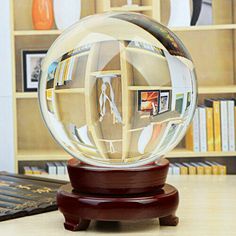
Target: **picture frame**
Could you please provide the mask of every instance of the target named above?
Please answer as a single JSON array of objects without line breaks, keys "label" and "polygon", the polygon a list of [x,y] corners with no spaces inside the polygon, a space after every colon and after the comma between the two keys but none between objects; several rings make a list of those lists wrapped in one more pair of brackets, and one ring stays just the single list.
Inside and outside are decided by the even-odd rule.
[{"label": "picture frame", "polygon": [[41,65],[42,59],[46,56],[47,50],[22,50],[22,62],[23,80],[23,84],[24,92],[36,92],[38,87],[39,78],[40,78],[41,69]]},{"label": "picture frame", "polygon": [[145,112],[149,112],[150,114],[150,115],[154,116],[158,115],[159,109],[159,103],[160,91],[158,90],[139,90],[138,93],[138,111]]},{"label": "picture frame", "polygon": [[170,110],[171,92],[168,90],[163,90],[165,91],[160,91],[159,102],[159,114],[161,114],[169,111]]}]

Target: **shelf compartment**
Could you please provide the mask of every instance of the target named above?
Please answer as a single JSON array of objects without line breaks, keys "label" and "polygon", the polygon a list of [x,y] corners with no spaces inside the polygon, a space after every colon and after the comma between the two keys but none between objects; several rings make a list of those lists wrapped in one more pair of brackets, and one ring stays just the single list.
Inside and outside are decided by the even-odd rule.
[{"label": "shelf compartment", "polygon": [[[22,1],[16,0],[11,0],[12,2],[14,26],[14,29],[18,31],[19,30],[33,30],[32,15],[32,1],[34,0],[20,0]],[[86,16],[95,14],[95,0],[81,0],[81,18],[85,17]],[[53,29],[56,29],[55,23],[53,27]]]},{"label": "shelf compartment", "polygon": [[17,136],[17,149],[22,150],[36,150],[40,149],[47,150],[52,150],[59,149],[58,144],[54,140],[47,129],[42,119],[39,109],[38,100],[36,99],[27,99],[17,99],[16,104],[16,109],[17,115],[16,113],[17,120],[16,118]]},{"label": "shelf compartment", "polygon": [[[214,85],[221,86],[226,86],[234,84],[234,45],[234,41],[232,36],[233,32],[232,30],[213,30],[207,32],[203,31],[181,32],[176,32],[177,36],[181,39],[186,47],[189,51],[193,59],[196,69],[198,83],[201,87],[206,86],[210,86]],[[203,39],[207,37],[207,40],[203,40]]]}]

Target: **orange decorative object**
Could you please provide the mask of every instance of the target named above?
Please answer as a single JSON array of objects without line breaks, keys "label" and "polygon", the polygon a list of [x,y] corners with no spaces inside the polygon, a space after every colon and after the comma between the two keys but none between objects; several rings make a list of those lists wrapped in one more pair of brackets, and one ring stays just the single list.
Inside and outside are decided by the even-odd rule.
[{"label": "orange decorative object", "polygon": [[53,11],[53,5],[52,0],[33,0],[32,7],[32,16],[34,29],[39,30],[48,30],[52,28],[54,20]]}]

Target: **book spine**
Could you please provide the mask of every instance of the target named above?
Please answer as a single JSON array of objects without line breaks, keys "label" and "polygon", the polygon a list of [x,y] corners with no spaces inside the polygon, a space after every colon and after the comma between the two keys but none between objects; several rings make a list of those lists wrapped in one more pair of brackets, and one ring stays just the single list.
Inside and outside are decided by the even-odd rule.
[{"label": "book spine", "polygon": [[220,101],[214,101],[213,104],[213,112],[214,128],[214,146],[215,151],[221,151],[221,130],[220,113]]},{"label": "book spine", "polygon": [[228,130],[229,146],[229,151],[235,151],[235,121],[234,102],[233,100],[229,100],[228,103]]},{"label": "book spine", "polygon": [[213,108],[209,107],[206,108],[206,109],[207,131],[207,150],[210,151],[214,151],[214,138],[213,121]]},{"label": "book spine", "polygon": [[199,127],[199,108],[197,108],[195,112],[195,114],[193,120],[193,151],[198,152],[200,151],[200,142]]},{"label": "book spine", "polygon": [[193,122],[190,124],[185,136],[185,143],[186,149],[193,151],[194,150],[193,133]]},{"label": "book spine", "polygon": [[224,101],[220,101],[220,109],[221,131],[221,136],[222,142],[221,140],[222,147],[222,151],[226,151],[225,152],[229,151],[229,147],[228,136],[229,138],[228,131],[228,116],[227,101],[223,100]]},{"label": "book spine", "polygon": [[207,130],[206,123],[206,108],[202,107],[200,107],[199,110],[199,117],[200,133],[200,148],[201,152],[207,152],[207,137],[206,128]]}]

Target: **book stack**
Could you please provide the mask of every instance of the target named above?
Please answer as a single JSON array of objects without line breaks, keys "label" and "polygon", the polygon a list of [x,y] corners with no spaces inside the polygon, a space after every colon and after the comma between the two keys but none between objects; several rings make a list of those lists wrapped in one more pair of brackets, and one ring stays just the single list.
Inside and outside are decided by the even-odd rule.
[{"label": "book stack", "polygon": [[46,165],[45,169],[40,168],[36,166],[23,166],[24,174],[29,175],[67,175],[67,166],[65,162],[47,162]]},{"label": "book stack", "polygon": [[171,175],[226,175],[227,173],[227,169],[225,165],[220,164],[216,162],[212,162],[206,161],[207,162],[203,162],[177,163],[171,163],[169,169],[168,174]]},{"label": "book stack", "polygon": [[233,99],[205,99],[204,105],[197,108],[194,116],[193,121],[188,130],[186,134],[185,140],[186,148],[187,149],[197,152],[210,152],[214,151],[221,152],[231,152],[235,151],[235,117],[236,113],[235,100]]}]

